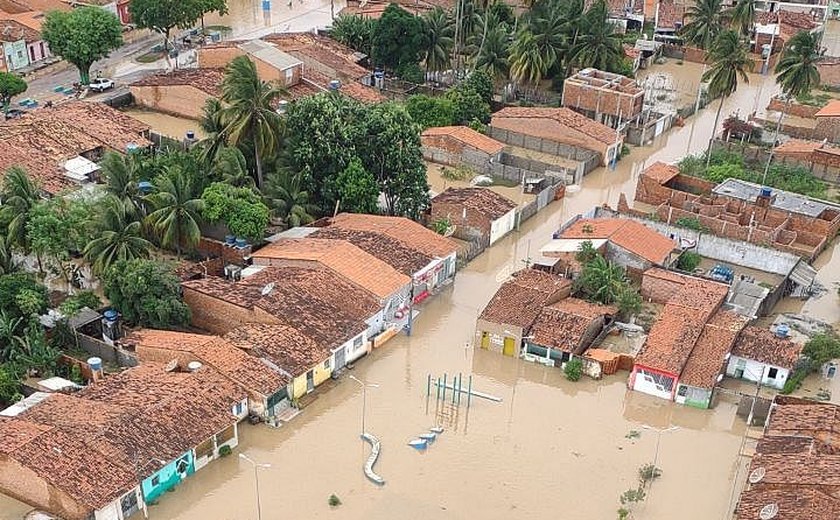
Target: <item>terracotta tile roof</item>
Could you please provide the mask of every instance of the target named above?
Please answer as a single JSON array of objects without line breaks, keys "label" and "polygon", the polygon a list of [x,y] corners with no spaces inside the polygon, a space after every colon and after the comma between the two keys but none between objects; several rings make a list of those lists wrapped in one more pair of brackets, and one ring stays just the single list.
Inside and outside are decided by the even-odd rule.
[{"label": "terracotta tile roof", "polygon": [[759,484],[754,487],[759,489],[768,486],[778,485],[807,486],[840,486],[840,455],[824,455],[792,457],[784,454],[758,454],[753,459],[750,467],[752,471],[758,468],[764,468],[765,474]]},{"label": "terracotta tile roof", "polygon": [[661,162],[656,162],[645,169],[641,174],[655,180],[660,184],[664,185],[678,175],[679,175],[679,169],[676,165],[672,165]]},{"label": "terracotta tile roof", "polygon": [[47,426],[60,428],[76,435],[86,435],[95,434],[109,423],[115,420],[128,411],[125,407],[101,401],[81,399],[75,395],[67,395],[59,393],[52,393],[48,398],[18,416],[21,419]]},{"label": "terracotta tile roof", "polygon": [[736,510],[737,520],[761,520],[761,510],[771,504],[776,504],[779,509],[773,520],[835,520],[840,517],[840,500],[818,489],[807,489],[789,488],[787,489],[772,489],[750,490],[743,492]]},{"label": "terracotta tile roof", "polygon": [[836,86],[840,85],[840,59],[825,59],[817,63],[817,68],[819,72],[821,85]]},{"label": "terracotta tile roof", "polygon": [[132,83],[131,86],[191,86],[213,97],[221,97],[221,85],[224,75],[224,70],[221,68],[193,68],[191,69],[179,69],[167,72],[159,72],[146,77]]},{"label": "terracotta tile roof", "polygon": [[733,351],[733,355],[778,367],[792,369],[800,356],[803,346],[786,339],[779,338],[769,330],[758,327],[746,327],[736,342]]},{"label": "terracotta tile roof", "polygon": [[776,147],[774,153],[780,155],[794,154],[809,153],[821,148],[824,144],[822,142],[801,140],[797,139],[791,139]]},{"label": "terracotta tile roof", "polygon": [[475,211],[485,216],[492,222],[506,215],[516,208],[518,204],[488,188],[476,187],[454,188],[450,187],[432,199],[431,204],[448,204],[459,205]]},{"label": "terracotta tile roof", "polygon": [[566,352],[577,353],[582,337],[594,320],[604,316],[616,314],[617,310],[615,307],[591,303],[584,300],[569,297],[559,301],[543,308],[537,317],[531,329],[532,342],[542,346],[559,349]]},{"label": "terracotta tile roof", "polygon": [[252,257],[258,265],[265,265],[272,261],[298,261],[317,262],[338,273],[357,285],[368,290],[381,298],[387,298],[399,291],[412,281],[409,277],[400,273],[385,263],[344,240],[313,239],[312,238],[281,240],[253,252]]},{"label": "terracotta tile roof", "polygon": [[432,257],[444,258],[456,252],[458,248],[454,241],[439,234],[408,218],[349,213],[341,213],[330,220],[330,225],[345,229],[353,229],[361,231],[369,231],[384,234],[400,241],[414,249]]},{"label": "terracotta tile roof", "polygon": [[834,404],[798,398],[777,397],[768,422],[766,430],[767,434],[778,435],[796,435],[802,432],[807,432],[815,435],[823,433],[834,434],[840,434],[840,407]]},{"label": "terracotta tile roof", "polygon": [[23,40],[27,43],[34,43],[42,40],[41,36],[39,32],[19,22],[0,15],[0,41],[12,43],[16,41]]},{"label": "terracotta tile roof", "polygon": [[641,55],[641,51],[637,49],[633,46],[628,44],[623,44],[622,47],[625,56],[633,60],[637,59]]},{"label": "terracotta tile roof", "polygon": [[227,340],[243,349],[251,349],[255,352],[265,357],[293,378],[299,377],[331,356],[331,350],[320,345],[291,326],[258,324],[246,324],[234,330],[224,336]]},{"label": "terracotta tile roof", "polygon": [[617,140],[616,132],[612,129],[565,107],[557,108],[531,107],[506,107],[492,115],[491,126],[510,130],[516,132],[558,142],[564,142],[562,136],[565,129],[574,129],[584,134],[600,144],[613,145]]},{"label": "terracotta tile roof", "polygon": [[485,152],[491,155],[497,154],[504,148],[504,144],[470,128],[465,126],[448,126],[444,127],[434,127],[426,129],[420,136],[448,136],[461,142],[464,144]]},{"label": "terracotta tile roof", "polygon": [[403,274],[412,277],[430,264],[434,259],[406,246],[400,241],[383,234],[371,232],[345,229],[335,226],[329,226],[320,229],[309,236],[309,238],[346,240],[371,255],[381,260]]},{"label": "terracotta tile roof", "polygon": [[680,383],[697,388],[712,389],[717,385],[717,378],[722,371],[727,355],[731,350],[737,336],[747,322],[746,318],[729,311],[718,310],[705,325],[689,357],[685,367],[680,377]]},{"label": "terracotta tile roof", "polygon": [[644,272],[643,277],[650,277],[664,280],[676,283],[683,284],[691,277],[682,274],[657,267],[652,267]]},{"label": "terracotta tile roof", "polygon": [[356,51],[328,37],[314,34],[310,32],[291,32],[265,35],[262,39],[276,45],[279,49],[296,57],[303,62],[307,73],[314,70],[326,75],[333,71],[337,72],[341,79],[351,79],[356,81],[371,74],[368,70],[358,64],[361,56]]},{"label": "terracotta tile roof", "polygon": [[[303,81],[295,85],[286,88],[284,93],[279,97],[282,99],[288,101],[293,101],[318,94],[319,93],[324,92],[324,90],[315,84]],[[279,99],[277,103],[279,105]]]},{"label": "terracotta tile roof", "polygon": [[209,276],[201,279],[190,280],[182,282],[182,287],[223,300],[228,303],[246,309],[250,309],[262,298],[261,289],[263,288],[255,285],[232,282],[220,277],[213,276]]},{"label": "terracotta tile roof", "polygon": [[42,425],[19,419],[10,417],[0,416],[0,454],[7,455],[14,453],[24,445],[44,432],[48,431],[51,427],[46,425]]},{"label": "terracotta tile roof", "polygon": [[224,339],[212,336],[148,329],[142,329],[131,334],[125,341],[143,347],[175,352],[188,352],[244,388],[251,390],[266,396],[272,395],[289,383],[289,379],[263,362],[259,358],[251,356]]},{"label": "terracotta tile roof", "polygon": [[[385,101],[387,98],[376,89],[361,84],[354,80],[341,81],[339,92],[360,102],[370,104]],[[324,91],[327,89],[331,80],[336,79],[313,70],[305,70],[303,76],[304,82],[307,81]]]},{"label": "terracotta tile roof", "polygon": [[836,117],[840,116],[840,100],[833,100],[826,105],[818,111],[815,115],[815,117]]},{"label": "terracotta tile roof", "polygon": [[757,443],[756,448],[756,453],[773,454],[816,454],[822,452],[823,449],[831,450],[830,446],[823,446],[814,438],[806,436],[771,435],[768,431]]},{"label": "terracotta tile roof", "polygon": [[678,246],[677,242],[636,221],[628,219],[580,219],[561,233],[561,238],[592,239],[607,239],[612,243],[630,252],[655,264],[663,264],[674,249]]},{"label": "terracotta tile roof", "polygon": [[500,287],[481,313],[480,319],[497,324],[512,325],[526,329],[532,325],[544,306],[560,294],[569,291],[571,286],[571,281],[557,276],[533,269],[524,269],[517,272]]}]

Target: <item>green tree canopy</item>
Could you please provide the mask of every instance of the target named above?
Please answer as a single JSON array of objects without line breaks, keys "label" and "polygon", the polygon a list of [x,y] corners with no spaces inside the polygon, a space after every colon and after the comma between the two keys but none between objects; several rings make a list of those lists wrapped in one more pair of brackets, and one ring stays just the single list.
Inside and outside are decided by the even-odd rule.
[{"label": "green tree canopy", "polygon": [[[30,273],[14,273],[0,276],[0,311],[13,318],[28,318],[33,314],[40,314],[46,311],[48,304],[48,292],[46,287],[38,282]],[[20,302],[25,300],[29,302],[21,308]]]},{"label": "green tree canopy", "polygon": [[170,33],[173,28],[178,27],[184,29],[189,28],[206,12],[213,11],[207,6],[208,0],[180,0],[176,1],[166,0],[132,0],[129,4],[129,9],[133,22],[140,28],[147,29],[157,32],[164,37],[164,47],[168,48],[170,41]]},{"label": "green tree canopy", "polygon": [[99,213],[93,237],[85,246],[83,251],[86,258],[91,263],[94,273],[101,274],[116,262],[123,260],[130,260],[148,257],[152,244],[142,236],[142,225],[131,202],[127,202],[112,195],[108,195],[99,205]]},{"label": "green tree canopy", "polygon": [[[113,14],[99,7],[91,6],[75,8],[69,12],[55,11],[48,12],[44,21],[41,32],[43,38],[49,45],[51,52],[72,64],[79,70],[80,82],[84,85],[89,84],[90,69],[93,63],[107,56],[113,50],[122,46],[122,27],[118,18]],[[129,6],[134,6],[133,0]]]},{"label": "green tree canopy", "polygon": [[203,207],[202,213],[205,219],[211,222],[222,222],[227,226],[231,233],[239,237],[246,237],[255,242],[261,241],[264,237],[266,228],[269,222],[269,209],[252,189],[233,186],[222,182],[214,182],[204,190],[202,195]]},{"label": "green tree canopy", "polygon": [[816,64],[820,60],[819,49],[819,35],[810,33],[806,31],[800,31],[786,43],[781,58],[775,68],[777,82],[787,95],[795,97],[808,93],[820,83],[820,75]]},{"label": "green tree canopy", "polygon": [[376,213],[378,204],[379,188],[375,177],[369,172],[365,170],[358,158],[354,158],[345,170],[339,173],[336,179],[337,194],[341,202],[340,207],[345,211],[357,213]]},{"label": "green tree canopy", "polygon": [[375,63],[393,71],[405,70],[407,66],[413,65],[417,66],[426,45],[426,35],[422,20],[392,2],[384,11],[374,28],[372,56]]},{"label": "green tree canopy", "polygon": [[409,97],[406,102],[405,106],[413,121],[417,123],[422,129],[433,127],[449,126],[454,124],[455,118],[455,103],[448,97],[443,96],[435,97],[422,94],[418,94]]},{"label": "green tree canopy", "polygon": [[265,199],[274,217],[282,224],[288,228],[295,227],[309,223],[315,220],[314,216],[318,210],[317,206],[311,203],[309,194],[302,186],[302,174],[298,173],[294,174],[284,170],[269,175],[267,181]]},{"label": "green tree canopy", "polygon": [[59,271],[67,282],[70,277],[70,264],[71,254],[80,252],[91,235],[92,227],[92,208],[85,200],[58,197],[40,202],[31,208],[26,226],[27,240],[32,251],[38,256],[39,262],[43,259],[48,260],[50,264]]},{"label": "green tree canopy", "polygon": [[687,42],[701,49],[710,49],[720,33],[724,30],[724,25],[722,17],[723,11],[723,4],[722,0],[698,0],[695,5],[690,6],[687,10],[685,16],[687,22],[681,30],[681,34],[686,38]]},{"label": "green tree canopy", "polygon": [[425,33],[425,63],[427,72],[447,70],[450,62],[450,53],[454,43],[453,38],[454,30],[453,23],[447,12],[437,6],[435,9],[425,14],[423,18],[423,26]]},{"label": "green tree canopy", "polygon": [[201,213],[203,206],[197,182],[181,169],[174,167],[161,174],[154,180],[155,192],[146,198],[154,210],[147,218],[164,247],[174,249],[179,257],[184,249],[190,250],[196,246],[200,238],[200,231]]},{"label": "green tree canopy", "polygon": [[4,111],[8,111],[9,104],[12,98],[13,97],[26,91],[28,87],[27,83],[19,76],[13,73],[7,72],[0,72],[0,102],[2,102]]},{"label": "green tree canopy", "polygon": [[153,260],[136,259],[119,261],[106,271],[103,280],[104,293],[111,303],[123,316],[126,321],[132,325],[167,328],[188,324],[190,316],[189,309],[180,297],[180,282],[167,265]]},{"label": "green tree canopy", "polygon": [[371,56],[372,52],[372,45],[374,29],[377,21],[368,17],[359,15],[340,15],[335,20],[332,25],[330,36],[337,41],[355,50]]}]

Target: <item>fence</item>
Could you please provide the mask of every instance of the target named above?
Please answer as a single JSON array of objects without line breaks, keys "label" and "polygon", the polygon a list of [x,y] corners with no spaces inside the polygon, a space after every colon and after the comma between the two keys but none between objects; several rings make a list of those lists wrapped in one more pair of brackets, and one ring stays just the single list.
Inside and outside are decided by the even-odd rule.
[{"label": "fence", "polygon": [[77,334],[79,348],[80,348],[92,356],[98,357],[107,362],[115,364],[121,367],[132,367],[138,364],[136,357],[131,353],[121,348],[109,345],[103,341],[94,337],[84,334]]},{"label": "fence", "polygon": [[517,216],[519,224],[529,219],[549,204],[556,198],[558,190],[562,189],[565,190],[565,183],[560,181],[542,190],[533,201],[522,207],[518,212]]}]

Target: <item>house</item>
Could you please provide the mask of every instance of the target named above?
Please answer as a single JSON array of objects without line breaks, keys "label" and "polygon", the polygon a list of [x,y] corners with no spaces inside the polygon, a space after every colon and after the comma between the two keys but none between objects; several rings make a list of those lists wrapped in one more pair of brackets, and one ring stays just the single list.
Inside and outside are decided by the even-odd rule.
[{"label": "house", "polygon": [[41,37],[40,32],[14,19],[5,17],[0,12],[0,41],[3,45],[4,62],[7,71],[11,72],[30,65],[34,65],[51,56],[48,45]]},{"label": "house", "polygon": [[533,269],[523,269],[513,274],[510,279],[503,283],[482,311],[476,323],[476,341],[482,349],[500,351],[506,356],[519,356],[523,340],[528,335],[532,325],[544,307],[569,296],[571,292],[571,281],[545,272]]},{"label": "house", "polygon": [[726,368],[726,374],[732,377],[755,382],[781,390],[793,370],[801,354],[803,346],[781,337],[769,330],[753,326],[745,328],[736,341]]},{"label": "house", "polygon": [[225,339],[240,348],[254,352],[285,373],[291,380],[288,393],[290,400],[296,401],[330,378],[333,372],[345,365],[337,366],[335,360],[335,353],[322,342],[303,334],[291,326],[283,325],[253,323],[241,326],[225,335]]},{"label": "house", "polygon": [[815,64],[819,73],[821,85],[836,88],[840,88],[840,59],[826,57]]},{"label": "house", "polygon": [[667,266],[677,256],[673,253],[679,248],[676,241],[637,221],[619,218],[583,218],[579,216],[566,223],[555,235],[555,239],[541,248],[540,253],[544,256],[561,258],[569,271],[579,271],[576,255],[583,243],[589,241],[594,249],[602,253],[606,259],[625,268],[632,276],[637,277],[654,266]]},{"label": "house", "polygon": [[455,228],[454,236],[463,240],[478,241],[487,246],[491,245],[513,230],[516,224],[517,212],[517,204],[506,197],[488,188],[475,187],[449,188],[431,200],[430,221],[435,222],[441,220],[446,221]]},{"label": "house", "polygon": [[402,326],[386,318],[381,302],[371,293],[355,285],[336,273],[324,268],[284,266],[280,267],[252,267],[236,282],[212,276],[183,282],[184,301],[191,307],[192,323],[196,326],[220,335],[227,333],[246,323],[262,323],[292,327],[313,340],[319,346],[335,353],[334,366],[336,370],[366,354],[370,346],[368,341],[385,332]]},{"label": "house", "polygon": [[174,70],[170,72],[158,72],[136,81],[130,85],[130,90],[137,105],[161,112],[181,117],[198,120],[202,117],[204,107],[208,100],[221,98],[221,88],[224,72],[223,68],[188,68]]},{"label": "house", "polygon": [[609,165],[619,157],[623,141],[621,133],[603,124],[593,120],[568,108],[522,107],[507,107],[493,114],[488,132],[491,137],[505,143],[518,146],[523,146],[566,157],[577,157],[580,149],[600,154],[600,165]]},{"label": "house", "polygon": [[68,520],[122,520],[141,510],[146,512],[147,505],[238,443],[237,423],[247,411],[247,395],[242,389],[208,367],[202,367],[192,372],[171,371],[162,365],[150,363],[99,380],[96,384],[74,394],[34,394],[31,405],[5,410],[0,420],[0,492]]},{"label": "house", "polygon": [[148,138],[150,126],[104,104],[81,101],[72,101],[29,111],[20,118],[0,122],[0,171],[4,172],[14,166],[21,166],[39,183],[42,190],[49,194],[56,194],[95,180],[98,168],[96,164],[108,150],[123,153],[135,148],[144,148],[153,145]]},{"label": "house", "polygon": [[833,520],[840,517],[840,499],[836,496],[840,483],[837,478],[838,454],[837,432],[840,427],[840,406],[831,403],[784,396],[775,396],[763,434],[756,447],[756,455],[751,459],[746,481],[734,512],[736,520],[771,518],[775,520],[795,520],[807,518],[813,520]]},{"label": "house", "polygon": [[675,401],[680,404],[701,408],[711,408],[714,389],[723,377],[724,365],[740,333],[749,319],[730,311],[718,310],[704,326],[695,346],[691,353],[679,379]]},{"label": "house", "polygon": [[464,166],[473,168],[482,173],[490,163],[500,162],[504,144],[466,126],[429,127],[421,133],[421,146],[424,159],[433,162],[451,166]]},{"label": "house", "polygon": [[561,106],[569,108],[595,121],[620,130],[627,124],[638,119],[644,108],[645,90],[638,86],[635,80],[622,75],[591,68],[581,70],[565,79],[561,102]]},{"label": "house", "polygon": [[570,297],[545,306],[538,315],[531,328],[528,336],[524,341],[525,346],[524,351],[526,358],[532,356],[542,363],[559,367],[574,357],[581,357],[609,324],[617,311],[616,307],[597,304]]},{"label": "house", "polygon": [[132,346],[140,362],[151,362],[167,363],[174,359],[182,369],[186,369],[195,361],[209,366],[247,391],[249,412],[269,422],[274,422],[289,394],[287,387],[292,380],[287,374],[258,357],[250,355],[225,339],[214,336],[150,329],[141,329],[122,339],[121,343]]},{"label": "house", "polygon": [[295,57],[303,63],[305,74],[316,73],[323,77],[339,80],[346,84],[359,84],[367,86],[373,86],[373,74],[371,70],[365,67],[368,57],[362,53],[350,48],[327,36],[320,34],[316,31],[306,32],[285,32],[266,35],[262,39],[273,44],[283,51]]},{"label": "house", "polygon": [[384,319],[388,327],[393,326],[398,330],[408,324],[412,300],[412,279],[389,265],[345,240],[303,238],[299,239],[283,239],[259,249],[252,254],[253,264],[257,266],[273,266],[322,267],[339,275],[359,288],[375,296],[380,307],[384,309]]},{"label": "house", "polygon": [[707,323],[723,302],[728,292],[728,285],[692,277],[686,277],[686,281],[663,308],[650,330],[641,351],[636,358],[628,383],[630,389],[670,400],[675,400],[679,381]]}]

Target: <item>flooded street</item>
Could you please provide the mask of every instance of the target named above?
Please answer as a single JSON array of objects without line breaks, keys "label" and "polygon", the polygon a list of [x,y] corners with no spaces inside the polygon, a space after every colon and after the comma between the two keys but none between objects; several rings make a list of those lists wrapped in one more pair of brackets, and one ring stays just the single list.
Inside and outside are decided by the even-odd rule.
[{"label": "flooded street", "polygon": [[[236,38],[257,37],[274,32],[299,31],[308,31],[315,27],[321,28],[331,25],[331,0],[257,0],[228,0],[229,14],[222,16],[212,14],[205,16],[205,24],[209,26],[222,26],[230,29],[230,36]],[[336,15],[345,5],[345,0],[333,0],[332,5]]]},{"label": "flooded street", "polygon": [[198,122],[190,119],[165,114],[160,112],[156,112],[139,108],[130,108],[122,111],[132,117],[149,125],[153,131],[176,139],[183,139],[188,131],[194,132],[197,139],[202,139],[206,136],[199,126]]}]

